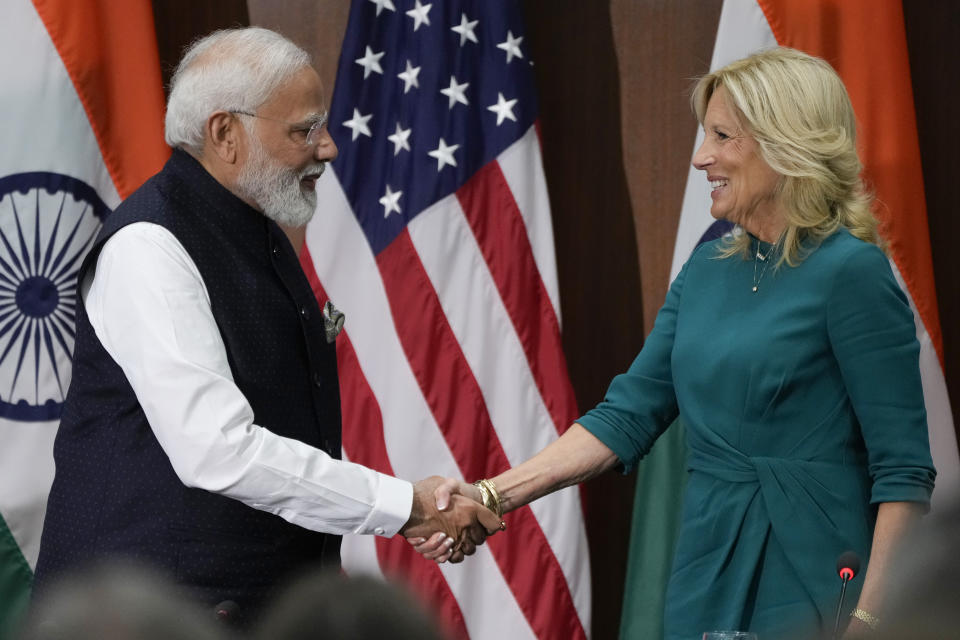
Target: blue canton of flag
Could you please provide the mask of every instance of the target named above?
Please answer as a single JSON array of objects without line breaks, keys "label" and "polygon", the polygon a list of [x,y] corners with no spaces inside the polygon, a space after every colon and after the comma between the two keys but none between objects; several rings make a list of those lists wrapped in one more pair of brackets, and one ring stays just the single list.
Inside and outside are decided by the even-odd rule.
[{"label": "blue canton of flag", "polygon": [[417,214],[456,190],[527,131],[536,118],[537,104],[530,61],[524,42],[521,5],[516,2],[455,0],[431,3],[380,0],[353,3],[348,31],[344,40],[330,120],[330,131],[341,153],[333,165],[375,254],[390,243]]}]

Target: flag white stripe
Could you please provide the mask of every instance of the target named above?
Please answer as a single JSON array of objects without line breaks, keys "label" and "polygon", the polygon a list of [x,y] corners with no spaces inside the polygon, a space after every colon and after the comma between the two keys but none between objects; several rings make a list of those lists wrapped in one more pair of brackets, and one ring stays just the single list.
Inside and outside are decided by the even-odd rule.
[{"label": "flag white stripe", "polygon": [[[408,226],[410,235],[452,330],[480,388],[493,426],[511,466],[520,464],[557,438],[557,430],[538,390],[519,339],[460,204],[455,196],[449,196],[420,214]],[[546,496],[530,505],[567,580],[575,606],[585,629],[590,627],[583,618],[589,611],[589,558],[575,550],[586,548],[586,536],[578,492],[571,489]]]},{"label": "flag white stripe", "polygon": [[555,253],[555,248],[546,182],[543,170],[540,146],[535,127],[531,126],[525,134],[498,157],[498,162],[513,195],[525,224],[535,262],[558,320],[558,326],[562,327]]},{"label": "flag white stripe", "polygon": [[573,603],[585,633],[590,637],[591,623],[591,581],[589,555],[583,551],[589,549],[578,487],[572,486],[539,499],[529,505],[541,527],[566,579]]},{"label": "flag white stripe", "polygon": [[[461,473],[432,415],[403,351],[393,323],[388,320],[392,317],[376,261],[332,170],[318,182],[319,221],[307,226],[307,241],[317,274],[330,298],[347,315],[346,327],[364,375],[381,409],[388,455],[396,476],[414,481],[431,474],[459,477]],[[484,547],[470,559],[470,568],[442,569],[449,586],[461,608],[467,628],[473,637],[532,637],[532,632],[488,549]],[[350,558],[356,541],[350,540],[345,558]],[[352,567],[345,561],[345,571]],[[361,566],[369,566],[369,558]]]},{"label": "flag white stripe", "polygon": [[343,536],[341,547],[341,564],[345,571],[351,575],[367,575],[378,578],[386,579],[379,565],[379,559],[377,554],[374,536],[352,534]]},{"label": "flag white stripe", "polygon": [[[352,575],[368,575],[376,578],[385,579],[386,577],[381,570],[376,549],[376,536],[351,534],[343,536],[340,553],[342,566]],[[350,462],[349,452],[343,449],[341,458]]]},{"label": "flag white stripe", "polygon": [[932,499],[932,509],[939,509],[955,504],[960,494],[960,455],[945,378],[936,352],[928,334],[914,308],[919,330],[923,332],[920,338],[921,351],[919,360],[929,431],[930,444],[933,461],[938,473]]},{"label": "flag white stripe", "polygon": [[520,640],[537,638],[528,621],[519,607],[487,545],[482,547],[462,565],[444,564],[439,567],[458,603],[471,638],[507,638]]},{"label": "flag white stripe", "polygon": [[920,346],[919,361],[924,398],[926,408],[931,452],[937,472],[936,482],[932,498],[932,508],[949,505],[960,496],[960,454],[953,426],[953,418],[945,378],[933,344],[912,297],[895,262],[890,260],[895,277],[902,290],[906,293],[916,323],[916,333]]},{"label": "flag white stripe", "polygon": [[360,366],[381,409],[386,445],[396,476],[414,481],[424,476],[423,461],[428,461],[430,472],[457,477],[459,471],[451,452],[437,426],[403,350],[392,319],[392,314],[376,261],[332,168],[318,182],[317,191],[320,208],[317,213],[318,220],[306,228],[306,238],[318,277],[331,300],[346,316],[345,330],[350,337]]},{"label": "flag white stripe", "polygon": [[35,569],[47,498],[54,474],[54,465],[52,453],[58,422],[49,422],[26,425],[14,421],[0,420],[0,437],[4,445],[0,448],[0,512],[31,569]]},{"label": "flag white stripe", "polygon": [[[719,20],[715,46],[710,69],[714,70],[759,50],[776,46],[777,42],[757,2],[740,0],[724,2]],[[670,275],[670,281],[674,279],[691,254],[700,238],[714,220],[710,214],[711,201],[709,184],[704,173],[692,167],[692,157],[703,141],[704,135],[701,127],[697,127],[697,132],[687,179]]]},{"label": "flag white stripe", "polygon": [[557,438],[557,431],[538,391],[524,351],[483,256],[456,196],[448,196],[418,215],[407,227],[416,250],[437,295],[445,315],[481,391],[494,428],[511,466],[516,466]]}]

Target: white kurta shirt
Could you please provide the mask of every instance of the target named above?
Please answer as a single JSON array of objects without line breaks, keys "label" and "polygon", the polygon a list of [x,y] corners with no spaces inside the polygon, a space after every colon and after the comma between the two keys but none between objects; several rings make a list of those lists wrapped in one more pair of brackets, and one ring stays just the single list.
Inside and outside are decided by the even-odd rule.
[{"label": "white kurta shirt", "polygon": [[104,244],[94,269],[86,276],[81,291],[88,317],[100,342],[126,375],[154,433],[183,484],[227,496],[312,530],[335,534],[359,533],[393,536],[407,520],[411,512],[413,491],[410,483],[349,462],[334,459],[325,452],[294,439],[282,437],[253,422],[253,410],[232,378],[224,345],[213,316],[207,289],[193,260],[172,233],[157,224],[138,222],[120,229]]}]

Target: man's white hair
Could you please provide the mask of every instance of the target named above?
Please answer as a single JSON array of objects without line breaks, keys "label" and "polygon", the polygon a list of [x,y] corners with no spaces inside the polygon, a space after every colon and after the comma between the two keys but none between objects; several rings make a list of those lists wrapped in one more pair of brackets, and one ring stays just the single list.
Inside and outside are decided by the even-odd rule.
[{"label": "man's white hair", "polygon": [[278,33],[259,27],[239,29],[219,30],[193,42],[186,50],[171,80],[165,122],[165,138],[168,145],[182,148],[198,156],[203,149],[205,121],[217,110],[254,112],[271,97],[274,91],[294,74],[310,64],[310,57],[305,51]]}]

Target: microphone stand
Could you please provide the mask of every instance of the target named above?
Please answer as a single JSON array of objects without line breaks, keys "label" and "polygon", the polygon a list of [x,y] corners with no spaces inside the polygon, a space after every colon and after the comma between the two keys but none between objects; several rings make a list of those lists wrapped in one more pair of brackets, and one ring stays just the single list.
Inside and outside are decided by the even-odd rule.
[{"label": "microphone stand", "polygon": [[860,569],[860,560],[856,553],[852,551],[845,551],[837,560],[836,570],[842,581],[842,585],[837,610],[833,636],[834,640],[838,638],[842,607],[847,583],[855,577]]},{"label": "microphone stand", "polygon": [[838,640],[839,626],[841,618],[841,612],[847,584],[852,576],[846,571],[841,572],[842,584],[837,610],[834,630],[833,635],[833,640]]}]

